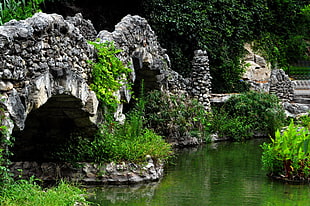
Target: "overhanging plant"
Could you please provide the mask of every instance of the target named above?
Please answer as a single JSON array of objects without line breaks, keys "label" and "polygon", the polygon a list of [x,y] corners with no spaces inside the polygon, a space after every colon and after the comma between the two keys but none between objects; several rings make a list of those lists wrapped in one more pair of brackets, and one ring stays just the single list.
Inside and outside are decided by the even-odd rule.
[{"label": "overhanging plant", "polygon": [[120,59],[118,59],[116,55],[122,51],[122,50],[116,48],[113,42],[108,42],[100,43],[98,39],[96,42],[88,42],[94,46],[97,51],[97,61],[88,61],[92,66],[92,82],[90,85],[91,89],[96,93],[97,97],[103,106],[110,112],[114,112],[117,106],[120,102],[117,98],[115,94],[122,86],[122,85],[126,84],[129,89],[131,85],[127,83],[127,78],[132,71],[130,68],[126,67]]}]

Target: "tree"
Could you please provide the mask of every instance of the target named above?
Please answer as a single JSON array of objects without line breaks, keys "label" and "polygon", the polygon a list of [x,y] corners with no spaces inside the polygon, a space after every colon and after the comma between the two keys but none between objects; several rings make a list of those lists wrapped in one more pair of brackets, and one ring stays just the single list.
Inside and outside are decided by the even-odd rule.
[{"label": "tree", "polygon": [[145,15],[154,29],[163,47],[167,48],[169,54],[172,60],[173,69],[186,76],[190,75],[190,64],[194,50],[201,49],[208,51],[213,79],[213,92],[230,92],[241,91],[246,89],[245,85],[239,80],[244,70],[240,61],[243,56],[244,48],[243,50],[244,43],[256,40],[257,49],[266,50],[265,54],[270,61],[277,55],[275,61],[279,61],[283,65],[288,63],[302,56],[306,46],[303,42],[309,33],[309,19],[303,17],[306,15],[301,14],[301,10],[306,5],[306,1],[289,0],[148,0],[143,3],[145,10]]}]

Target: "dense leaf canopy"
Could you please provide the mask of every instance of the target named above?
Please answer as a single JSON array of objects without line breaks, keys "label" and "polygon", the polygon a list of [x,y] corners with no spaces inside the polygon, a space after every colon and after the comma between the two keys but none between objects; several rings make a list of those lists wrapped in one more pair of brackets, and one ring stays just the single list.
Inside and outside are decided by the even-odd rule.
[{"label": "dense leaf canopy", "polygon": [[211,65],[211,73],[213,77],[213,91],[230,92],[246,89],[239,80],[244,70],[240,61],[243,55],[244,49],[243,50],[244,43],[255,41],[256,48],[263,51],[269,61],[273,63],[278,62],[281,66],[285,66],[292,62],[304,57],[306,49],[305,40],[309,39],[309,10],[304,9],[309,2],[305,0],[212,0],[148,0],[144,2],[145,15],[158,35],[163,46],[167,48],[172,60],[174,69],[186,76],[190,74],[190,63],[194,49],[203,49],[208,51]]}]

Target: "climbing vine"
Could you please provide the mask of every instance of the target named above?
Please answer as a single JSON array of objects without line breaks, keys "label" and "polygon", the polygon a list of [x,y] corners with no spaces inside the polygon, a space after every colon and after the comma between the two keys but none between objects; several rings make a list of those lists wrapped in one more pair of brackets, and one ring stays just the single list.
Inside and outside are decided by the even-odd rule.
[{"label": "climbing vine", "polygon": [[90,85],[91,89],[96,93],[97,97],[104,107],[110,112],[114,112],[120,100],[116,97],[115,93],[120,89],[122,85],[126,84],[130,89],[130,85],[126,81],[127,77],[132,71],[131,69],[125,66],[121,60],[115,56],[122,51],[116,48],[113,42],[100,43],[97,41],[95,42],[88,42],[94,46],[97,51],[97,62],[89,61],[92,66],[92,82]]}]

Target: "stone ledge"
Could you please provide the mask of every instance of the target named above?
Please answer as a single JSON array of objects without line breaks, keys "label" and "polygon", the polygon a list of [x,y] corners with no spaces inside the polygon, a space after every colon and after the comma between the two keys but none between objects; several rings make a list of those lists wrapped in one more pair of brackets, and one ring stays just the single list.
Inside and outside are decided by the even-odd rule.
[{"label": "stone ledge", "polygon": [[61,179],[66,179],[70,181],[79,182],[90,185],[97,185],[112,184],[116,185],[125,184],[133,184],[147,182],[158,181],[163,175],[163,168],[164,164],[160,161],[154,162],[152,158],[150,158],[144,163],[139,164],[131,163],[125,163],[125,162],[117,164],[113,162],[100,165],[100,164],[81,162],[74,165],[70,163],[63,163],[47,162],[41,163],[24,161],[26,162],[13,162],[10,167],[10,171],[14,174],[14,179],[26,179],[32,176],[46,182],[55,181]]}]

